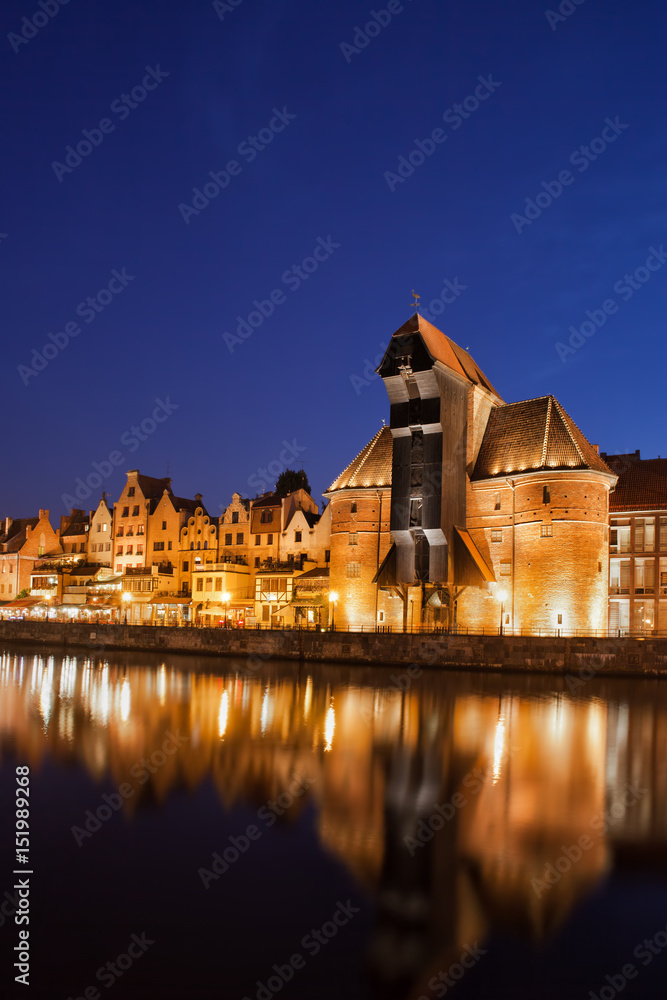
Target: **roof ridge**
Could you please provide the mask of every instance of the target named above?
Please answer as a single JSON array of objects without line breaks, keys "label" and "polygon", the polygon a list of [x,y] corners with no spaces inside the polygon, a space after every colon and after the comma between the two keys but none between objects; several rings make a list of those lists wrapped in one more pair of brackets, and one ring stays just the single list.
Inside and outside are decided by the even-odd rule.
[{"label": "roof ridge", "polygon": [[376,433],[373,437],[355,456],[348,465],[348,466],[344,468],[334,481],[334,484],[345,475],[359,458],[366,452],[365,459],[372,446],[381,433],[385,426],[384,424]]},{"label": "roof ridge", "polygon": [[560,403],[554,398],[554,402],[555,402],[562,420],[580,458],[585,465],[589,464],[569,426],[568,419],[580,434],[584,437],[583,433],[573,420],[564,410]]},{"label": "roof ridge", "polygon": [[548,446],[549,433],[551,421],[552,402],[553,397],[549,395],[545,425],[545,429],[542,452],[541,461],[542,466],[546,466],[546,458]]}]

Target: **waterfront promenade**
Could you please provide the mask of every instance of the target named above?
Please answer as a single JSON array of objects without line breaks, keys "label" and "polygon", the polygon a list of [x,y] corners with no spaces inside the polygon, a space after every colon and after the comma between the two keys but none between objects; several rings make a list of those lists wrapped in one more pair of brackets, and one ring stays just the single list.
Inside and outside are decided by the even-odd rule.
[{"label": "waterfront promenade", "polygon": [[250,671],[258,671],[263,664],[275,658],[313,662],[399,666],[415,665],[422,669],[475,669],[507,672],[567,674],[585,682],[598,674],[646,677],[667,676],[667,638],[637,637],[626,636],[614,638],[510,635],[450,635],[438,633],[404,633],[198,628],[74,624],[61,622],[22,621],[0,621],[0,639],[10,643],[23,642],[38,646],[86,648],[95,656],[114,650],[177,653],[245,658]]}]

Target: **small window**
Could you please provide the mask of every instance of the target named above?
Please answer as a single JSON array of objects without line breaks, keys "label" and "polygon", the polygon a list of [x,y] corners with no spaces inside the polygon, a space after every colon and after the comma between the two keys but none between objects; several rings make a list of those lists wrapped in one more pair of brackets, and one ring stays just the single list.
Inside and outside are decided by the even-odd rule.
[{"label": "small window", "polygon": [[123,547],[122,545],[117,547],[117,553],[116,551],[117,556],[119,556],[123,555]]},{"label": "small window", "polygon": [[116,568],[116,572],[122,572],[122,564],[118,563]]},{"label": "small window", "polygon": [[557,617],[557,621],[558,625],[562,625],[563,623],[563,616],[560,612]]},{"label": "small window", "polygon": [[378,622],[382,624],[385,620],[385,612],[383,611],[379,611],[378,614]]},{"label": "small window", "polygon": [[136,550],[136,554],[139,555],[143,555],[143,544],[138,544]]},{"label": "small window", "polygon": [[128,545],[126,548],[126,555],[130,555],[133,554],[133,545]]},{"label": "small window", "polygon": [[129,507],[123,507],[122,512],[122,517],[126,517],[129,516]]},{"label": "small window", "polygon": [[272,545],[274,540],[274,536],[273,533],[269,533],[267,537],[267,544]]},{"label": "small window", "polygon": [[[167,523],[164,519],[162,522],[162,530],[166,530],[167,528]],[[137,512],[138,514],[138,511]]]},{"label": "small window", "polygon": [[170,539],[167,544],[167,547],[170,552],[172,549],[172,542]]},{"label": "small window", "polygon": [[184,573],[189,571],[189,561],[183,561],[182,565],[182,569]]},{"label": "small window", "polygon": [[231,546],[232,544],[232,533],[226,533],[225,536],[225,545],[227,546]]},{"label": "small window", "polygon": [[357,513],[357,502],[353,502],[351,503],[350,512],[353,513]]},{"label": "small window", "polygon": [[107,530],[107,525],[105,522],[102,527],[103,532],[106,532]]},{"label": "small window", "polygon": [[358,562],[348,562],[346,569],[346,574],[348,578],[355,578],[360,577],[360,572],[361,564]]},{"label": "small window", "polygon": [[511,562],[500,562],[500,575],[511,575]]},{"label": "small window", "polygon": [[145,525],[141,524],[137,526],[137,534],[142,536],[145,532]]},{"label": "small window", "polygon": [[139,509],[140,509],[138,505],[135,505],[133,508],[133,516],[138,516],[139,514]]},{"label": "small window", "polygon": [[239,532],[236,536],[236,544],[238,545],[242,545],[244,541],[244,536],[243,532]]},{"label": "small window", "polygon": [[552,537],[553,533],[553,524],[541,524],[541,537]]},{"label": "small window", "polygon": [[494,509],[496,510],[500,510],[501,508],[501,495],[498,491],[495,495],[494,500]]},{"label": "small window", "polygon": [[231,523],[236,525],[239,521],[239,512],[235,510],[232,514]]},{"label": "small window", "polygon": [[330,550],[328,549],[326,550],[325,551],[325,562],[330,562]]},{"label": "small window", "polygon": [[502,529],[494,529],[491,533],[491,542],[502,542]]},{"label": "small window", "polygon": [[213,578],[206,578],[206,591],[208,592],[212,591],[213,587]]},{"label": "small window", "polygon": [[196,591],[198,592],[202,592],[203,590],[203,578],[199,577],[196,582]]},{"label": "small window", "polygon": [[261,535],[257,534],[256,533],[255,540],[255,545],[260,545],[261,543]]},{"label": "small window", "polygon": [[349,535],[348,544],[352,546],[358,544],[358,532],[350,532]]},{"label": "small window", "polygon": [[302,541],[302,532],[300,531],[295,531],[295,543],[298,543]]},{"label": "small window", "polygon": [[117,531],[117,537],[123,537],[124,533],[124,527],[123,525],[119,525]]},{"label": "small window", "polygon": [[263,511],[262,510],[261,519],[261,523],[271,523],[273,519],[273,512],[268,509]]},{"label": "small window", "polygon": [[259,557],[255,557],[255,561],[254,562],[255,568],[259,568],[260,564],[260,559]]},{"label": "small window", "polygon": [[545,485],[543,488],[543,504],[548,504],[551,502],[550,491],[550,487]]},{"label": "small window", "polygon": [[160,541],[158,542],[154,542],[153,550],[156,551],[164,551],[164,541]]},{"label": "small window", "polygon": [[96,531],[99,532],[101,531],[101,524],[98,523],[96,527]]},{"label": "small window", "polygon": [[134,497],[135,495],[135,487],[130,487],[128,490],[128,497]]}]

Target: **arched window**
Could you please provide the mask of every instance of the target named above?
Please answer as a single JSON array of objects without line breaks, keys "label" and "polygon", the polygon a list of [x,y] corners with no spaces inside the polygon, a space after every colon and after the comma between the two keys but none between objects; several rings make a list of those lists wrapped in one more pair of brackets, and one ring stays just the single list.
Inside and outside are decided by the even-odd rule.
[{"label": "arched window", "polygon": [[194,542],[191,542],[190,545],[190,549],[193,550],[194,550]]},{"label": "arched window", "polygon": [[201,548],[201,543],[199,540],[197,544],[197,549],[200,550]]},{"label": "arched window", "polygon": [[204,549],[207,549],[208,547],[208,543],[206,540],[204,543]]}]

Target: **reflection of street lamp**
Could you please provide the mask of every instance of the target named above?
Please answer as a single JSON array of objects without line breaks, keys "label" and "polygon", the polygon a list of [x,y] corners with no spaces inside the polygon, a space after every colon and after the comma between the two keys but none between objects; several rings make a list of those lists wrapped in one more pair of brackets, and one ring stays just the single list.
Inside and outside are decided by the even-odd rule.
[{"label": "reflection of street lamp", "polygon": [[225,626],[229,625],[228,624],[228,606],[231,596],[229,592],[223,592],[221,596],[222,603],[225,605]]},{"label": "reflection of street lamp", "polygon": [[123,592],[122,597],[122,601],[124,602],[125,606],[124,624],[127,625],[128,621],[127,617],[127,613],[129,605],[132,599],[130,592]]},{"label": "reflection of street lamp", "polygon": [[502,637],[503,631],[503,624],[504,604],[507,598],[507,592],[504,588],[500,588],[500,589],[496,591],[496,595],[497,599],[501,602],[500,621],[500,631],[499,633]]},{"label": "reflection of street lamp", "polygon": [[331,607],[331,630],[335,630],[335,609],[338,598],[338,593],[334,591],[329,594],[329,600]]}]

